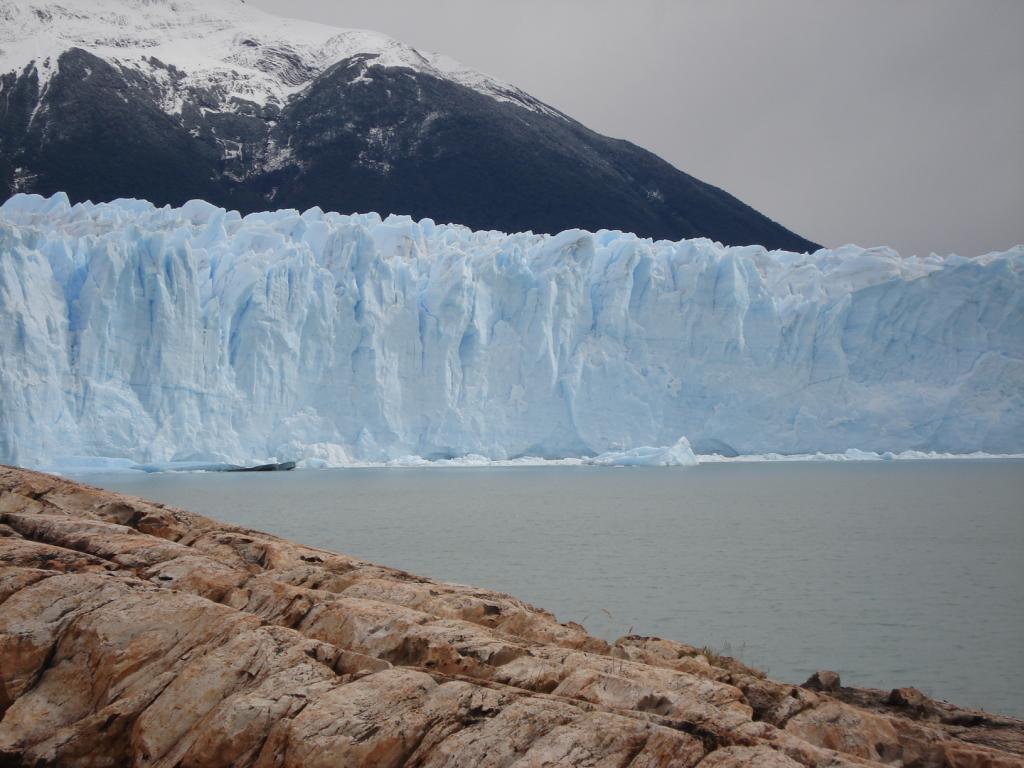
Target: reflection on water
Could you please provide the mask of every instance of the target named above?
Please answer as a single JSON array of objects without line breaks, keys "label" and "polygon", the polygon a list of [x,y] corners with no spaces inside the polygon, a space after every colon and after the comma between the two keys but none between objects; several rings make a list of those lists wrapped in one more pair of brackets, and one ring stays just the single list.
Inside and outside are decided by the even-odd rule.
[{"label": "reflection on water", "polygon": [[437,578],[502,590],[554,611],[561,620],[576,620],[609,639],[633,631],[726,650],[786,681],[801,682],[816,668],[835,668],[847,683],[886,688],[913,684],[931,695],[1008,714],[1024,713],[1024,460],[882,463],[727,464],[678,469],[552,468],[327,470],[264,474],[123,474],[86,477],[87,482],[178,505],[228,521]]}]

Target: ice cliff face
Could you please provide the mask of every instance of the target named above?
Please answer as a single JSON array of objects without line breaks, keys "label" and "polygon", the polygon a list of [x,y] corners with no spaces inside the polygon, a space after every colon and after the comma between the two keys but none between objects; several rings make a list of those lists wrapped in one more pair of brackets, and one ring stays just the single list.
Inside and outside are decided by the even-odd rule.
[{"label": "ice cliff face", "polygon": [[0,207],[0,461],[39,465],[67,455],[118,456],[137,460],[384,459],[410,454],[433,458],[475,453],[493,458],[584,455],[674,444],[684,434],[698,453],[926,450],[1011,452],[1024,450],[1024,247],[976,258],[903,258],[888,249],[845,248],[806,255],[750,247],[726,248],[706,240],[655,242],[612,231],[508,235],[404,218],[285,210],[242,217],[201,202],[160,210],[141,200],[69,206],[66,198],[19,195]]}]

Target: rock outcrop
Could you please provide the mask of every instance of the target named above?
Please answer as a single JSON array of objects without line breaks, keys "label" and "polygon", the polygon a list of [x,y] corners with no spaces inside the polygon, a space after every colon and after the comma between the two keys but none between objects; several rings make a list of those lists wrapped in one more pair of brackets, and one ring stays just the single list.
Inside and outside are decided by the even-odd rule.
[{"label": "rock outcrop", "polygon": [[713,768],[827,766],[1024,766],[1024,722],[938,703],[911,689],[888,692],[839,687],[827,693],[771,681],[738,661],[667,640],[629,635],[610,644],[510,596],[415,576],[157,504],[18,469],[0,467],[0,764],[82,766],[632,766],[664,766]]}]

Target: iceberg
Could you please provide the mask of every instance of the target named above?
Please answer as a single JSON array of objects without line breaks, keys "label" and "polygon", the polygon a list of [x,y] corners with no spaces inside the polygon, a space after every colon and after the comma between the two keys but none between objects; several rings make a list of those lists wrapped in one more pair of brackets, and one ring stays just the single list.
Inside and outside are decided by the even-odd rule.
[{"label": "iceberg", "polygon": [[100,457],[141,464],[300,461],[302,466],[429,461],[469,464],[534,459],[689,464],[692,452],[730,457],[754,454],[1019,453],[1024,451],[1024,246],[976,257],[903,257],[889,249],[849,246],[807,254],[723,246],[708,240],[654,241],[618,231],[507,234],[406,217],[285,210],[243,216],[196,200],[174,209],[135,200],[70,205],[66,196],[16,195],[0,207],[0,462],[49,467],[61,456]]},{"label": "iceberg", "polygon": [[697,458],[694,454],[687,438],[682,437],[672,446],[656,447],[645,446],[622,451],[609,451],[588,459],[585,463],[601,466],[695,466],[699,463]]}]

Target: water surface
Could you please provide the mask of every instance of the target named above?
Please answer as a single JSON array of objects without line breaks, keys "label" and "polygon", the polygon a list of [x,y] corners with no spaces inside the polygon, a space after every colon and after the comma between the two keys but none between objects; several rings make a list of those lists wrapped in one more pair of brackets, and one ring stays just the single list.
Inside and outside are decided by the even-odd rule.
[{"label": "water surface", "polygon": [[560,620],[575,620],[608,639],[633,631],[721,649],[766,670],[773,678],[799,683],[817,668],[836,669],[846,683],[886,688],[913,685],[934,696],[1003,713],[1024,714],[1024,460],[713,464],[674,469],[568,467],[441,469],[352,469],[259,474],[128,474],[87,476],[88,482],[158,500],[307,543],[438,578],[505,591],[555,612]]}]

